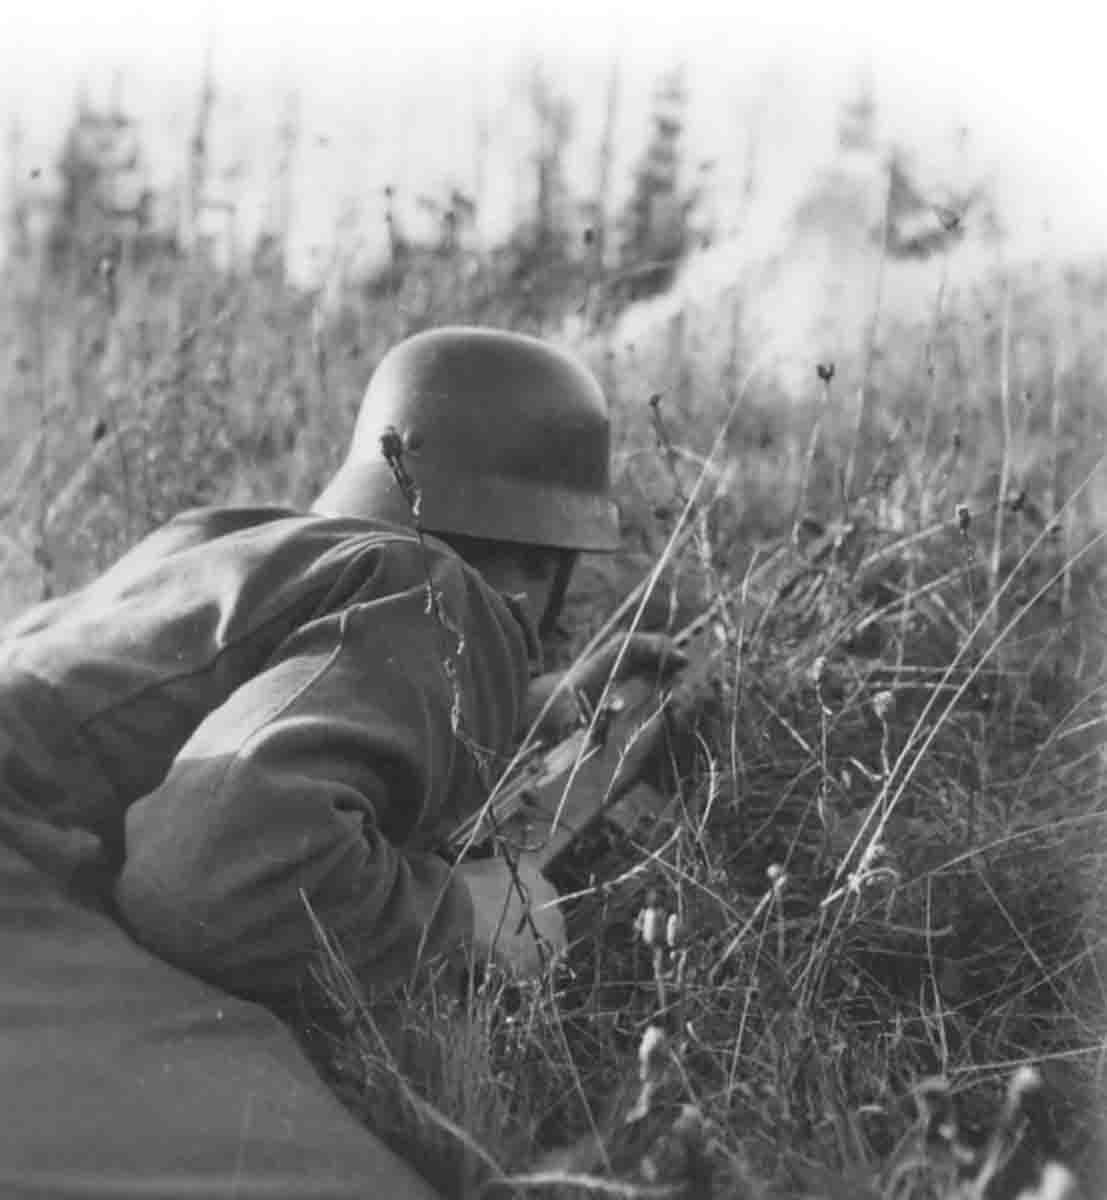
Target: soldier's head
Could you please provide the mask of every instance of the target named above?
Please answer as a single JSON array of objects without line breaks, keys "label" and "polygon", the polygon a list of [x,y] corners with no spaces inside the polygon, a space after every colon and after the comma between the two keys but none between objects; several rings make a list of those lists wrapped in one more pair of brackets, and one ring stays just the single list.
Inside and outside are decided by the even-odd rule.
[{"label": "soldier's head", "polygon": [[[421,333],[400,343],[384,357],[370,381],[346,460],[312,507],[323,514],[377,519],[420,528],[446,541],[501,591],[524,593],[541,629],[547,632],[556,618],[578,553],[613,551],[618,543],[618,517],[610,496],[610,434],[606,401],[595,377],[575,358],[533,337],[484,328],[448,327]],[[418,517],[382,447],[382,437],[394,446],[418,493]]]}]

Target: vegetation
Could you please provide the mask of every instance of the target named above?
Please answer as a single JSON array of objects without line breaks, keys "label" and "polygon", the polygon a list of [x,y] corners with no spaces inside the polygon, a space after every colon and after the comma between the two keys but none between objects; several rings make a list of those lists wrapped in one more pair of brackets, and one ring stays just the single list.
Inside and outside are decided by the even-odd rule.
[{"label": "vegetation", "polygon": [[[533,987],[489,977],[462,998],[429,980],[405,1017],[364,1009],[333,957],[324,967],[347,1016],[334,1051],[337,1086],[373,1129],[410,1154],[450,1197],[534,1188],[559,1196],[647,1191],[703,1197],[783,1195],[949,1197],[953,1166],[918,1140],[912,1091],[925,1076],[943,1075],[966,1104],[965,1126],[987,1125],[1015,1066],[1042,1064],[1062,1146],[1094,1175],[1104,1025],[1102,763],[1105,628],[1102,319],[1107,269],[1000,270],[955,303],[940,286],[925,324],[872,323],[867,339],[836,361],[809,362],[810,390],[797,398],[763,371],[737,320],[724,340],[704,340],[680,315],[635,349],[618,340],[618,307],[629,301],[626,256],[648,247],[649,186],[639,178],[619,259],[548,225],[569,206],[555,159],[570,125],[551,83],[535,77],[532,96],[544,129],[539,215],[503,245],[477,253],[461,238],[456,198],[437,244],[393,241],[384,267],[319,290],[296,286],[266,254],[222,271],[201,252],[168,247],[134,259],[91,241],[66,262],[30,255],[7,262],[0,316],[1,615],[80,584],[172,513],[193,504],[258,499],[305,505],[339,463],[368,374],[387,347],[418,329],[449,322],[496,324],[567,337],[594,364],[612,399],[624,548],[611,564],[584,564],[555,655],[570,658],[649,569],[665,563],[643,623],[674,630],[714,604],[717,686],[663,769],[672,808],[661,818],[587,848],[563,872],[573,945],[567,961]],[[673,163],[675,131],[658,120],[649,153]],[[730,294],[736,313],[757,307],[756,291]]]}]

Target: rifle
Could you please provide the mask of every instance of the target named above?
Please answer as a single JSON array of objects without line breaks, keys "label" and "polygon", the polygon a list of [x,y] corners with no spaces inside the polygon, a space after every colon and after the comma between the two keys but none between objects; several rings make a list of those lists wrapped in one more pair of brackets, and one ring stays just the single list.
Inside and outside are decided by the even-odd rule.
[{"label": "rifle", "polygon": [[[607,817],[628,830],[645,814],[661,815],[669,803],[654,786],[639,779],[644,761],[656,750],[671,717],[693,711],[717,673],[721,651],[728,643],[714,634],[724,606],[735,603],[738,597],[723,595],[673,637],[674,644],[687,653],[688,662],[671,687],[643,678],[632,678],[608,689],[608,696],[585,728],[576,731],[558,745],[533,751],[517,762],[481,810],[461,824],[449,840],[449,849],[456,857],[486,845],[495,836],[506,840],[544,872],[576,841]],[[781,542],[749,576],[744,587],[743,622],[749,641],[757,640],[770,616],[781,604],[800,611],[811,602],[802,594],[805,581],[820,581],[826,563],[855,528],[838,522],[801,547]],[[943,532],[947,523],[937,523],[922,532],[898,539],[861,559],[855,570],[869,569],[906,548],[911,542]],[[640,597],[644,584],[638,585],[611,619],[620,620]],[[870,618],[863,608],[856,616],[861,625]]]},{"label": "rifle", "polygon": [[460,825],[450,838],[450,849],[459,856],[486,845],[492,837],[508,841],[518,855],[546,873],[569,847],[608,816],[627,829],[646,813],[661,814],[669,802],[654,785],[641,779],[642,768],[661,743],[671,716],[692,709],[718,658],[719,644],[712,627],[719,610],[716,603],[672,637],[676,647],[685,651],[688,661],[671,684],[636,676],[609,688],[607,697],[591,715],[587,727],[575,731],[562,742],[523,757],[496,789],[490,801]]}]

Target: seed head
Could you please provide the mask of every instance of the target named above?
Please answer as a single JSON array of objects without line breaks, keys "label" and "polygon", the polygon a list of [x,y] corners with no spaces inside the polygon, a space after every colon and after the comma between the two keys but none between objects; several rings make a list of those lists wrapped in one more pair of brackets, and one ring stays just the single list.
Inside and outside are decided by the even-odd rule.
[{"label": "seed head", "polygon": [[650,903],[640,914],[642,940],[648,946],[652,947],[660,943],[663,915],[660,909]]},{"label": "seed head", "polygon": [[895,703],[895,698],[892,690],[882,690],[873,697],[872,706],[875,714],[881,722],[885,722],[894,709]]},{"label": "seed head", "polygon": [[403,439],[398,430],[393,426],[387,426],[380,435],[380,446],[382,455],[391,465],[402,460],[404,449]]},{"label": "seed head", "polygon": [[639,1060],[640,1077],[644,1082],[656,1074],[667,1040],[664,1030],[659,1026],[651,1024],[647,1028],[643,1035],[639,1048],[638,1056]]},{"label": "seed head", "polygon": [[1040,1071],[1035,1067],[1024,1064],[1017,1069],[1010,1078],[1008,1085],[1008,1095],[1013,1099],[1017,1100],[1029,1093],[1042,1088],[1042,1077]]},{"label": "seed head", "polygon": [[382,431],[379,441],[381,453],[391,469],[395,480],[417,523],[421,513],[421,492],[404,461],[405,449],[405,439],[395,427],[389,426]]},{"label": "seed head", "polygon": [[673,1131],[682,1136],[688,1136],[700,1133],[704,1125],[703,1113],[699,1107],[690,1103],[683,1103],[673,1125]]},{"label": "seed head", "polygon": [[680,936],[681,930],[679,916],[674,912],[670,914],[667,920],[665,934],[667,946],[672,949],[677,946]]}]

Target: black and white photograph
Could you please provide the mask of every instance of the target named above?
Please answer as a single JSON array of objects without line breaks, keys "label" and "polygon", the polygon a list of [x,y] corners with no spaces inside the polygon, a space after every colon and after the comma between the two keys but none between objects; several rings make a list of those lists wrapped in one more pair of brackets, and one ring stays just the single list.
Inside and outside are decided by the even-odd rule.
[{"label": "black and white photograph", "polygon": [[596,0],[180,0],[13,0],[0,23],[0,1200],[1107,1200],[1107,42],[1092,6]]}]

